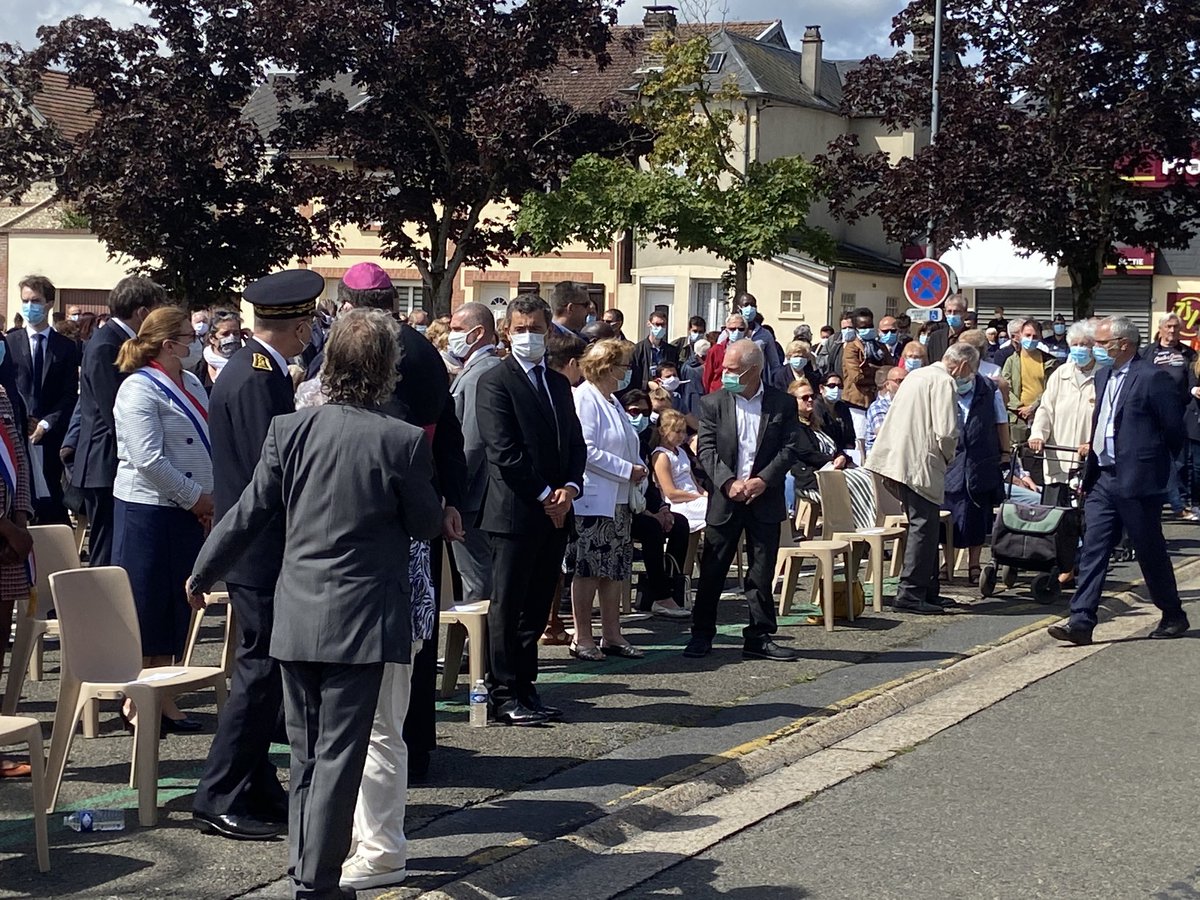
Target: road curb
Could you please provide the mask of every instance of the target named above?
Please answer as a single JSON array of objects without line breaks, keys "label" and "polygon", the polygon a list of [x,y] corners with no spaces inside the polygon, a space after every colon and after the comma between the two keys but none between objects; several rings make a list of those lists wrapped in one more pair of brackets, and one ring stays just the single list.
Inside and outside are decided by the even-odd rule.
[{"label": "road curb", "polygon": [[[513,847],[504,857],[440,888],[421,895],[436,900],[476,900],[480,898],[510,896],[530,879],[551,871],[566,871],[671,819],[851,737],[857,733],[973,677],[1057,644],[1044,630],[1062,617],[1053,615],[902,677],[856,694],[759,738],[708,758],[667,778],[636,789],[609,805],[627,804],[568,834],[534,846]],[[1101,605],[1100,618],[1105,621],[1125,613],[1145,602],[1134,591],[1145,582],[1139,580]],[[1200,558],[1179,566],[1176,576],[1183,581],[1200,567]],[[406,895],[398,892],[383,895],[379,900],[391,900]]]}]

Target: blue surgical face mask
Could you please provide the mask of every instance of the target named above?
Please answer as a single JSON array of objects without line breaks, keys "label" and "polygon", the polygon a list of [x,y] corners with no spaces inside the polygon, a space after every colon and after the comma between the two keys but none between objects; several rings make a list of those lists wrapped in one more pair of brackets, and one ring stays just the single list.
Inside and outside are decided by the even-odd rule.
[{"label": "blue surgical face mask", "polygon": [[918,358],[908,357],[903,360],[903,364],[907,372],[911,372],[921,367],[922,361]]},{"label": "blue surgical face mask", "polygon": [[757,316],[757,308],[753,306],[746,306],[741,309],[741,313],[746,319],[748,323],[753,322]]},{"label": "blue surgical face mask", "polygon": [[418,333],[423,334],[427,333],[428,327],[425,325],[417,325],[413,327]]},{"label": "blue surgical face mask", "polygon": [[618,381],[617,388],[618,391],[623,391],[629,387],[632,377],[632,369],[626,368],[623,374]]},{"label": "blue surgical face mask", "polygon": [[729,343],[733,343],[741,339],[745,336],[745,332],[740,329],[733,329],[727,331]]},{"label": "blue surgical face mask", "polygon": [[596,322],[597,318],[594,314],[588,314],[585,320],[585,324],[589,325]]},{"label": "blue surgical face mask", "polygon": [[44,323],[46,319],[46,308],[45,304],[39,303],[24,302],[22,305],[22,316],[28,324],[36,326]]},{"label": "blue surgical face mask", "polygon": [[637,433],[643,433],[650,424],[649,418],[645,415],[639,413],[638,415],[629,417],[629,421]]},{"label": "blue surgical face mask", "polygon": [[797,356],[789,358],[789,365],[796,370],[802,370],[808,365],[808,358],[801,356]]},{"label": "blue surgical face mask", "polygon": [[971,392],[974,386],[974,377],[959,378],[955,378],[956,391],[960,395],[965,395]]},{"label": "blue surgical face mask", "polygon": [[1022,338],[1020,343],[1023,350],[1030,351],[1036,349],[1037,343],[1037,338]]},{"label": "blue surgical face mask", "polygon": [[922,345],[927,345],[929,338],[928,334],[923,333],[919,337],[919,343]]},{"label": "blue surgical face mask", "polygon": [[864,341],[874,340],[876,334],[876,330],[873,327],[869,328],[861,328],[856,330],[858,338]]},{"label": "blue surgical face mask", "polygon": [[656,340],[661,340],[665,338],[666,334],[666,326],[657,326],[651,325],[649,331],[650,335]]},{"label": "blue surgical face mask", "polygon": [[961,315],[953,314],[946,314],[946,321],[949,327],[956,330],[962,328],[963,324],[963,318]]},{"label": "blue surgical face mask", "polygon": [[896,332],[882,332],[879,336],[880,343],[889,347],[895,344],[898,338]]},{"label": "blue surgical face mask", "polygon": [[0,365],[2,365],[6,357],[7,350],[7,346],[6,341],[0,340]]},{"label": "blue surgical face mask", "polygon": [[740,394],[745,390],[745,386],[741,380],[741,376],[726,372],[722,372],[721,379],[723,390],[736,394]]},{"label": "blue surgical face mask", "polygon": [[1091,349],[1085,346],[1072,346],[1069,351],[1069,356],[1072,362],[1082,368],[1090,364],[1093,360],[1093,354]]},{"label": "blue surgical face mask", "polygon": [[841,387],[827,387],[822,389],[822,393],[825,399],[830,402],[837,402],[841,399],[842,391]]},{"label": "blue surgical face mask", "polygon": [[842,340],[847,343],[855,339],[856,332],[854,328],[846,328],[841,331]]},{"label": "blue surgical face mask", "polygon": [[1092,348],[1092,354],[1097,364],[1103,367],[1110,367],[1114,365],[1115,361],[1105,346],[1097,345]]},{"label": "blue surgical face mask", "polygon": [[704,336],[702,332],[690,332],[688,338],[690,345],[695,343]]},{"label": "blue surgical face mask", "polygon": [[1065,324],[1061,323],[1055,323],[1053,326],[1053,334],[1060,336],[1065,334],[1066,328]]}]

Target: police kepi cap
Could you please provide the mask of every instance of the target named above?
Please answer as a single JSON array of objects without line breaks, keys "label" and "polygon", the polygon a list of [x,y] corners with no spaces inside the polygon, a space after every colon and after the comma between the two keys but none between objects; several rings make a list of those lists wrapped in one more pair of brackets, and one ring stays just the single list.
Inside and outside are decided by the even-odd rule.
[{"label": "police kepi cap", "polygon": [[354,290],[373,290],[388,289],[393,286],[390,278],[382,267],[372,262],[363,262],[354,265],[347,270],[342,279],[347,288]]},{"label": "police kepi cap", "polygon": [[325,279],[312,270],[302,269],[277,272],[254,281],[245,288],[243,295],[247,301],[253,305],[256,316],[266,319],[289,319],[312,315],[315,309],[314,302],[325,289]]}]

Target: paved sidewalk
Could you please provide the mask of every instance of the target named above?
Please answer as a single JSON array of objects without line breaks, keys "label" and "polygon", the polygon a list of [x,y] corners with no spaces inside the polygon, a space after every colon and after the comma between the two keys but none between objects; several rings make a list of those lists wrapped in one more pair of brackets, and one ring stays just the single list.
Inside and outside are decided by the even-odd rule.
[{"label": "paved sidewalk", "polygon": [[[884,608],[830,634],[796,616],[783,622],[782,637],[803,654],[800,664],[742,663],[738,651],[744,603],[723,602],[717,653],[706,661],[684,661],[679,652],[687,638],[687,625],[658,619],[631,622],[629,636],[649,651],[645,660],[585,664],[569,659],[564,648],[543,648],[543,694],[566,711],[568,723],[546,729],[467,728],[464,689],[441,708],[438,751],[427,783],[413,787],[409,816],[411,877],[403,896],[429,889],[533,842],[568,832],[628,802],[658,780],[680,778],[709,757],[744,744],[851,695],[940,662],[1063,610],[1063,602],[1047,608],[1028,601],[1027,580],[1003,597],[984,602],[960,580],[952,591],[965,605],[949,617],[915,617]],[[127,786],[130,743],[110,710],[102,714],[102,736],[96,740],[76,738],[57,813],[50,821],[53,872],[38,877],[28,856],[32,842],[25,789],[15,782],[0,790],[0,897],[31,896],[232,898],[246,895],[282,897],[285,844],[235,844],[199,835],[190,825],[190,799],[216,722],[210,696],[193,695],[182,700],[206,725],[205,735],[165,739],[160,774],[160,826],[142,830],[129,812],[126,832],[79,836],[61,826],[61,813],[80,807],[137,806]],[[47,681],[30,687],[21,711],[49,720],[57,687],[57,658],[47,655]],[[1179,557],[1200,555],[1192,526],[1172,526],[1170,532]],[[1136,577],[1136,565],[1115,570],[1114,584]]]}]

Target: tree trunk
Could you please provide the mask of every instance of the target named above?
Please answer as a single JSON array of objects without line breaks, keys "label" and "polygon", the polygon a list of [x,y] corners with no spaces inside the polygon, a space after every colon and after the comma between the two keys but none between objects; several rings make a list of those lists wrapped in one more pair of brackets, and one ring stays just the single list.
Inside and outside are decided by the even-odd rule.
[{"label": "tree trunk", "polygon": [[748,272],[750,261],[749,256],[743,256],[734,261],[734,266],[735,270],[734,289],[734,296],[736,297],[743,293],[748,292]]},{"label": "tree trunk", "polygon": [[1092,317],[1094,313],[1094,302],[1100,286],[1103,274],[1105,257],[1108,247],[1096,247],[1064,260],[1071,282],[1074,313],[1074,319],[1080,320]]},{"label": "tree trunk", "polygon": [[445,271],[430,270],[430,283],[425,284],[425,307],[433,319],[450,315],[454,282],[456,273]]}]

